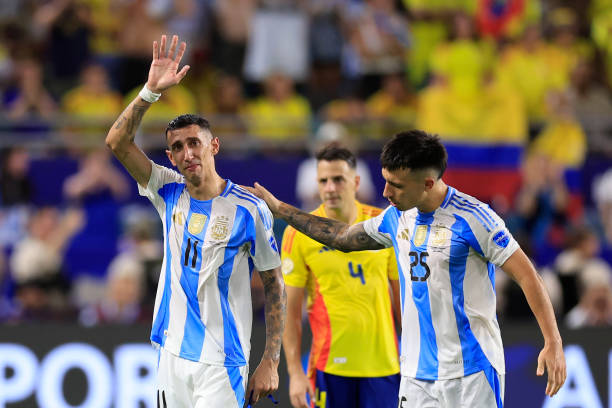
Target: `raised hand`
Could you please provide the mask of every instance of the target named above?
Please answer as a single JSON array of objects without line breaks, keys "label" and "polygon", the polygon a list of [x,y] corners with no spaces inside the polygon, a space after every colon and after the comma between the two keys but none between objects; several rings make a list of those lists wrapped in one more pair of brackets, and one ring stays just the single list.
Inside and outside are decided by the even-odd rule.
[{"label": "raised hand", "polygon": [[[186,65],[178,72],[178,67],[186,48],[186,42],[181,42],[177,52],[178,36],[174,35],[167,53],[166,52],[166,36],[162,35],[160,43],[153,41],[153,58],[149,72],[147,86],[153,93],[159,93],[179,83],[186,74],[190,67]],[[176,56],[174,55],[176,50]]]}]

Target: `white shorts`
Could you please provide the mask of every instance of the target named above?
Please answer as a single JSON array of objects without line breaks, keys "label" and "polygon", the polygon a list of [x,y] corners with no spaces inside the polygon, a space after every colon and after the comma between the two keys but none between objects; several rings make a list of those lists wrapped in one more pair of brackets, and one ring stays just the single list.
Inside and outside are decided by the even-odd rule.
[{"label": "white shorts", "polygon": [[431,381],[418,380],[414,378],[402,376],[400,385],[399,398],[399,408],[503,408],[504,390],[504,384],[505,376],[498,373],[491,367],[482,371],[463,377],[454,379]]},{"label": "white shorts", "polygon": [[243,408],[245,401],[245,391],[247,386],[248,372],[248,366],[236,367],[226,367],[191,361],[171,354],[162,348],[160,350],[157,379],[158,388],[157,393],[157,407],[162,408]]}]

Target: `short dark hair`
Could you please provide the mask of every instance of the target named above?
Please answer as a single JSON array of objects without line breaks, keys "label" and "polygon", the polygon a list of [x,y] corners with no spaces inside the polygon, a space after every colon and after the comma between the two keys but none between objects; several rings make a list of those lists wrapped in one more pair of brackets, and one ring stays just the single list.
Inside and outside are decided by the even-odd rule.
[{"label": "short dark hair", "polygon": [[392,171],[400,169],[404,169],[419,170],[428,168],[432,168],[438,170],[438,178],[441,178],[447,166],[447,151],[437,135],[432,135],[417,129],[396,134],[391,140],[384,145],[380,158],[382,168]]},{"label": "short dark hair", "polygon": [[328,144],[318,151],[315,156],[318,162],[322,160],[329,161],[342,160],[348,163],[350,168],[355,169],[356,167],[356,157],[351,151],[346,148],[335,142],[331,142],[333,143]]},{"label": "short dark hair", "polygon": [[208,121],[203,117],[199,115],[193,114],[184,114],[175,118],[169,122],[165,131],[166,138],[168,136],[168,132],[171,131],[187,127],[191,125],[196,125],[210,133],[210,125]]}]

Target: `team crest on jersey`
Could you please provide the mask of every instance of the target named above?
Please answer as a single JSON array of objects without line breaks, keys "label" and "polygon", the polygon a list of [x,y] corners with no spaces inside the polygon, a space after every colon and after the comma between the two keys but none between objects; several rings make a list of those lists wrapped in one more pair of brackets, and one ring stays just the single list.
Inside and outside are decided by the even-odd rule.
[{"label": "team crest on jersey", "polygon": [[224,240],[229,233],[229,218],[225,216],[219,216],[215,218],[212,226],[210,235],[212,239],[217,240]]},{"label": "team crest on jersey", "polygon": [[196,235],[200,233],[203,229],[207,219],[207,216],[204,214],[196,213],[192,213],[192,214],[190,218],[188,226],[188,230],[191,234]]},{"label": "team crest on jersey", "polygon": [[419,247],[420,246],[424,243],[427,236],[428,229],[428,225],[418,225],[415,232],[413,241],[415,246]]},{"label": "team crest on jersey", "polygon": [[293,271],[294,267],[294,263],[293,262],[290,258],[287,258],[283,260],[281,266],[281,270],[284,275],[288,275],[289,274]]},{"label": "team crest on jersey", "polygon": [[442,246],[446,244],[450,237],[451,233],[451,231],[445,228],[440,226],[433,227],[432,234],[431,244],[434,246]]}]

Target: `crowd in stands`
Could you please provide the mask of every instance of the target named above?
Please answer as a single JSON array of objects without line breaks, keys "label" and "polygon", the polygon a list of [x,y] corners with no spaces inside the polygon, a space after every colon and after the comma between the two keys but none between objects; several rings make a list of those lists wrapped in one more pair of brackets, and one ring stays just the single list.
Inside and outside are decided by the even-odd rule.
[{"label": "crowd in stands", "polygon": [[[305,160],[296,171],[295,203],[311,210],[316,203],[312,160],[305,157],[324,142],[338,139],[363,154],[378,152],[386,139],[397,131],[415,127],[441,136],[450,153],[447,182],[490,204],[500,214],[542,273],[559,318],[570,328],[612,325],[612,0],[575,2],[558,0],[268,0],[3,0],[0,4],[0,230],[0,321],[74,320],[84,324],[149,322],[162,254],[157,217],[146,203],[135,201],[133,181],[116,166],[103,144],[106,129],[144,84],[151,57],[151,43],[163,33],[178,34],[189,46],[183,62],[192,66],[183,83],[168,90],[148,111],[136,140],[152,152],[164,149],[163,130],[168,120],[184,112],[198,112],[209,118],[224,147],[222,154],[278,156],[289,150]],[[529,312],[517,286],[499,272],[497,285],[500,319],[526,320]],[[362,199],[377,204],[378,195],[367,165],[361,161]],[[54,191],[36,192],[32,178],[52,179],[54,174],[68,174]],[[262,288],[254,282],[254,294]]]}]

